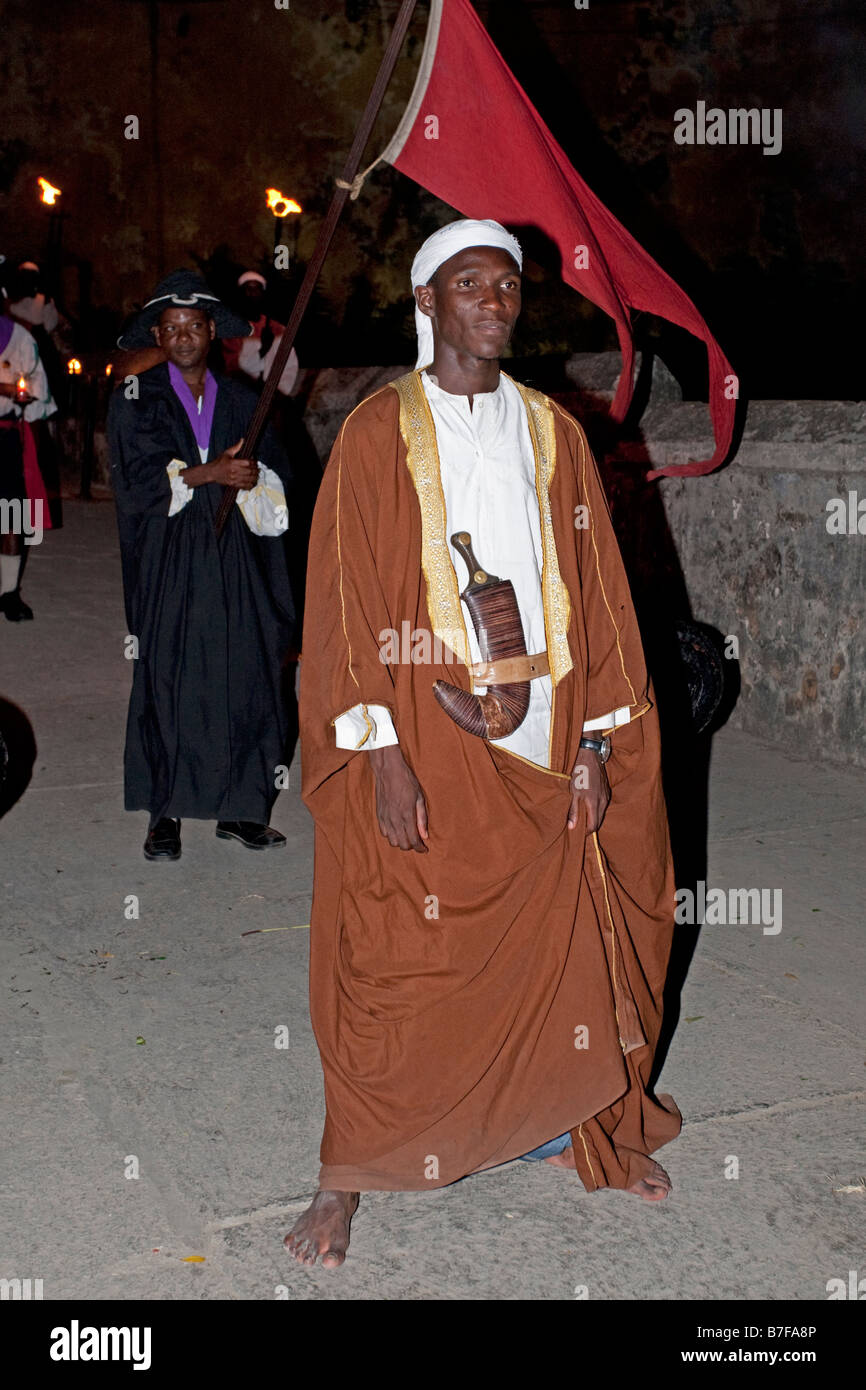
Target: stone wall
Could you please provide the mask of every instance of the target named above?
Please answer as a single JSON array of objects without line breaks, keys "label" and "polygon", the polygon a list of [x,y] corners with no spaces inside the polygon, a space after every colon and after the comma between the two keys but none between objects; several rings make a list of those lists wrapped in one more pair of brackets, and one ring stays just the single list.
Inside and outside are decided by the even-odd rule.
[{"label": "stone wall", "polygon": [[[657,484],[694,616],[738,640],[741,689],[730,718],[733,725],[806,757],[866,766],[863,705],[866,700],[866,629],[864,599],[866,534],[853,533],[835,534],[828,530],[828,501],[835,499],[866,499],[866,406],[847,402],[755,402],[749,409],[744,436],[734,461],[720,473],[697,479],[663,479]],[[690,404],[654,409],[642,421],[648,452],[655,466],[684,461],[706,436],[701,407]]]}]

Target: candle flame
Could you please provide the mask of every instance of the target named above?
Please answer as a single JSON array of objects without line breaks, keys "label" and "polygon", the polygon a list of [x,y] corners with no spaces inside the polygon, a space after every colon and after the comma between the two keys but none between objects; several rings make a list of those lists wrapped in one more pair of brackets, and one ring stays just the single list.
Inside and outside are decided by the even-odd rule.
[{"label": "candle flame", "polygon": [[68,360],[67,367],[68,374],[73,375],[81,374],[82,370],[82,365],[79,359],[73,357]]},{"label": "candle flame", "polygon": [[290,213],[302,213],[302,207],[297,201],[282,194],[279,190],[272,188],[266,189],[267,206],[277,218],[284,218]]},{"label": "candle flame", "polygon": [[61,195],[62,190],[50,184],[47,180],[40,176],[37,180],[37,182],[41,190],[41,199],[45,204],[54,205],[57,198]]},{"label": "candle flame", "polygon": [[105,376],[110,376],[112,372],[113,368],[112,363],[106,363],[105,372]]},{"label": "candle flame", "polygon": [[26,391],[27,387],[27,382],[25,377],[21,376],[18,380],[17,385],[17,391]]}]

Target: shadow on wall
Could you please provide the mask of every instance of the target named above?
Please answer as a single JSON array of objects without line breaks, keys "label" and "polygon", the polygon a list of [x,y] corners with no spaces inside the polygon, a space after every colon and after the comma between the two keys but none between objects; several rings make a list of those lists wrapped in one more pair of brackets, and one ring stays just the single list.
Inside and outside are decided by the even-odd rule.
[{"label": "shadow on wall", "polygon": [[13,807],[23,794],[30,782],[37,751],[32,725],[22,710],[10,701],[0,697],[0,819]]}]

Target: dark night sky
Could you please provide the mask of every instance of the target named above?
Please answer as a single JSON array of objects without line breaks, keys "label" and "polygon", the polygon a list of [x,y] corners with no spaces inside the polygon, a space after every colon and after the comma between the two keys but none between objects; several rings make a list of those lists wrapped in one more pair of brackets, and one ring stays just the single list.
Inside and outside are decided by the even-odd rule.
[{"label": "dark night sky", "polygon": [[[849,350],[852,321],[862,318],[863,90],[855,65],[864,23],[849,0],[704,0],[594,0],[579,13],[567,0],[477,0],[476,8],[510,65],[585,180],[695,301],[753,396],[850,397],[861,394],[858,365]],[[294,1],[288,13],[244,0],[93,0],[85,6],[38,0],[7,0],[0,86],[0,203],[6,252],[43,255],[47,219],[33,192],[38,173],[65,189],[63,295],[93,348],[110,341],[120,317],[145,297],[161,272],[199,257],[219,271],[265,259],[273,237],[261,190],[270,183],[299,198],[306,209],[296,228],[299,261],[308,255],[397,9],[397,0]],[[448,211],[393,170],[379,167],[341,225],[301,347],[306,362],[409,361],[411,350],[407,274],[413,248]],[[701,99],[711,104],[783,109],[782,153],[768,157],[755,147],[676,146],[672,113]],[[551,284],[535,285],[517,350],[524,353],[593,349],[615,344],[608,318]],[[365,162],[386,143],[410,91],[427,17],[422,0]],[[637,333],[661,334],[661,350],[692,390],[699,390],[703,351],[684,335],[644,321]],[[131,112],[140,116],[141,140],[123,140],[123,120]],[[148,17],[157,12],[156,68]]]}]

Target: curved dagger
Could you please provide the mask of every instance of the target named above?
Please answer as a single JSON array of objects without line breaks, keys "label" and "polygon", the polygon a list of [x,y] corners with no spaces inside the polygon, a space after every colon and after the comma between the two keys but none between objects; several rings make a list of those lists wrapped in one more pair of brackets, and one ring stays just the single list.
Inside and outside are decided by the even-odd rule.
[{"label": "curved dagger", "polygon": [[[461,596],[471,615],[483,661],[489,662],[527,654],[521,619],[513,585],[484,570],[473,552],[471,534],[461,530],[450,537],[452,543],[467,565],[469,581]],[[487,694],[479,696],[438,679],[433,686],[435,698],[448,715],[465,731],[485,739],[501,739],[514,732],[524,720],[529,706],[530,686],[528,681],[488,686]]]}]

